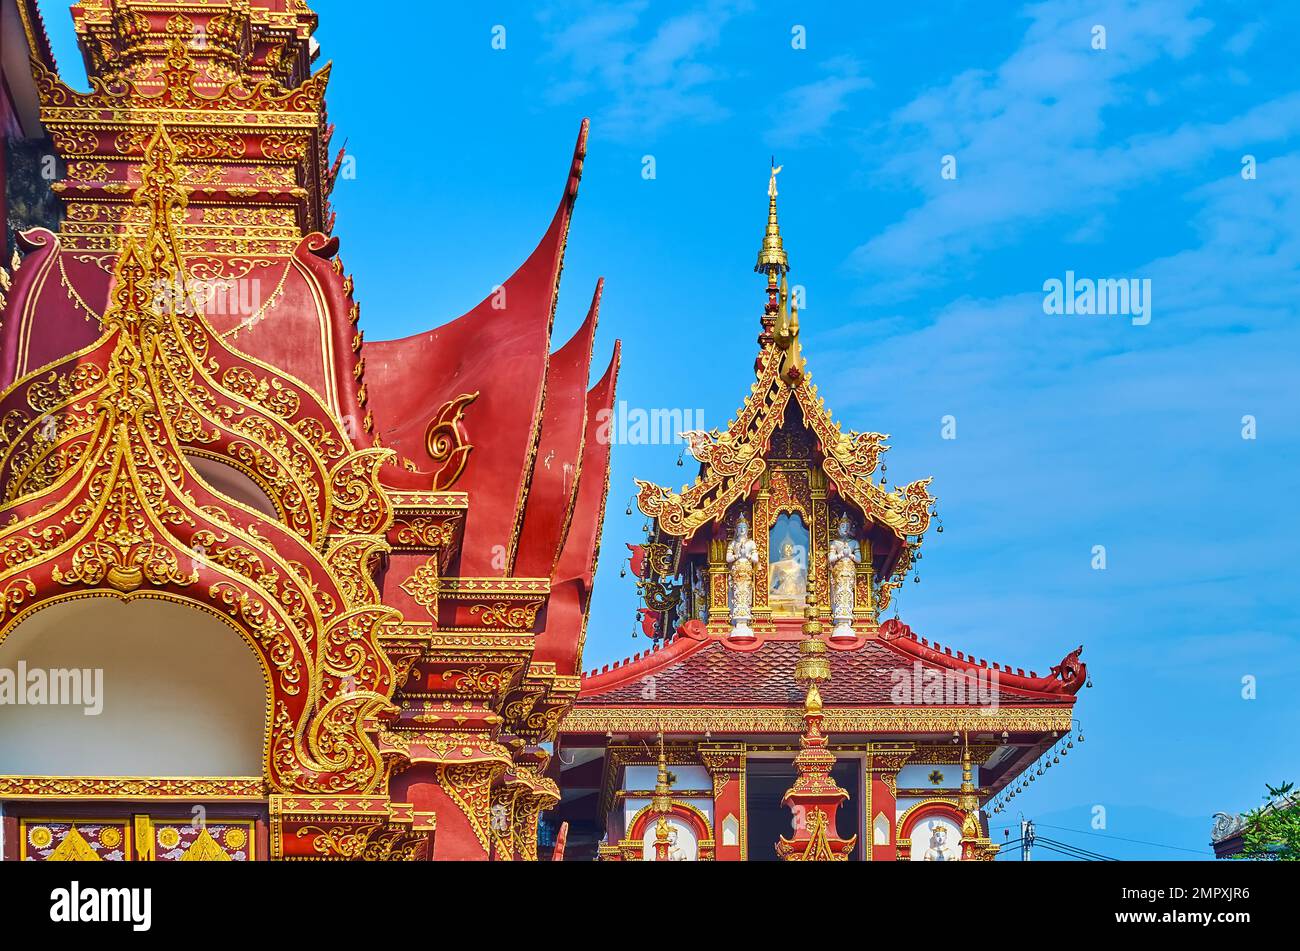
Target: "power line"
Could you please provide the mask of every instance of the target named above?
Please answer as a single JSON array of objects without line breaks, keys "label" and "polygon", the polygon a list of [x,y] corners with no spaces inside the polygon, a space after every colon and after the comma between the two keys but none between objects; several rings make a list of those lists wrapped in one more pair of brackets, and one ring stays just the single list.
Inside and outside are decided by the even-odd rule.
[{"label": "power line", "polygon": [[1090,858],[1082,856],[1056,848],[1052,845],[1045,843],[1039,838],[1035,844],[1048,851],[1054,852],[1073,859],[1084,861],[1102,861],[1099,859]]},{"label": "power line", "polygon": [[1050,838],[1046,838],[1049,843],[1059,848],[1063,848],[1079,854],[1085,856],[1098,860],[1109,861],[1118,861],[1118,859],[1059,840]]},{"label": "power line", "polygon": [[1180,847],[1100,833],[1055,826],[1045,823],[1037,822],[1036,825],[1068,832],[1106,838],[1126,842],[1188,852],[1199,855],[1205,855],[1208,850],[1196,850]]},{"label": "power line", "polygon": [[1118,859],[1053,839],[1041,836],[1037,836],[1034,842],[1045,842],[1062,849],[1066,849],[1090,860],[1105,861],[1118,861]]},{"label": "power line", "polygon": [[1013,847],[1018,846],[1022,843],[1023,839],[1017,839],[1002,843],[999,852],[994,856],[995,860],[999,859],[1008,858],[1015,853],[1008,851]]}]

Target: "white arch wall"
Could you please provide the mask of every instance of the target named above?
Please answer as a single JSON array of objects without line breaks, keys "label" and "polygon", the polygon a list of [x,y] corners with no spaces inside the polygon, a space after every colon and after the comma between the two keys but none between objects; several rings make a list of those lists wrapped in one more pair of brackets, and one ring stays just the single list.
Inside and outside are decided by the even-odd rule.
[{"label": "white arch wall", "polygon": [[0,775],[79,776],[262,776],[267,694],[262,666],[240,634],[209,612],[175,602],[138,598],[128,602],[105,596],[59,602],[25,618],[0,645],[0,673],[16,674],[22,661],[28,672],[78,669],[100,672],[102,712],[86,716],[87,706],[0,703]]},{"label": "white arch wall", "polygon": [[187,454],[187,460],[203,481],[216,491],[230,498],[241,502],[260,512],[272,520],[279,521],[280,517],[274,504],[261,488],[250,478],[234,466],[225,462],[203,456]]}]

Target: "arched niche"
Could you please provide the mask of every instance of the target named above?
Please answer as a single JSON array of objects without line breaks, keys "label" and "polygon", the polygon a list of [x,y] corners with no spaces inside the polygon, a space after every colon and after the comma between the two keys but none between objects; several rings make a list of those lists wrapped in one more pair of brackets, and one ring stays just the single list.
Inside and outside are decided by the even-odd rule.
[{"label": "arched niche", "polygon": [[912,861],[958,861],[962,859],[961,832],[964,815],[950,803],[938,800],[926,800],[911,807],[899,818],[898,827],[899,832],[898,847]]},{"label": "arched niche", "polygon": [[810,540],[809,530],[801,513],[797,511],[777,513],[769,530],[768,604],[776,616],[801,616],[806,606]]},{"label": "arched niche", "polygon": [[[689,861],[712,860],[714,840],[707,816],[697,808],[685,803],[673,802],[670,807],[666,820],[669,832],[669,861]],[[633,816],[629,828],[629,837],[642,843],[643,861],[654,861],[659,814],[651,804],[642,808]]]},{"label": "arched niche", "polygon": [[0,702],[0,775],[197,777],[264,776],[264,750],[268,731],[269,683],[260,660],[238,631],[218,613],[190,602],[138,595],[129,599],[94,594],[72,596],[35,607],[19,617],[0,646],[0,689],[21,690],[26,701],[40,698],[35,686],[45,680],[45,703]]},{"label": "arched niche", "polygon": [[231,462],[191,452],[186,454],[186,459],[203,481],[218,493],[242,503],[275,521],[283,521],[281,514],[266,492],[248,475]]}]

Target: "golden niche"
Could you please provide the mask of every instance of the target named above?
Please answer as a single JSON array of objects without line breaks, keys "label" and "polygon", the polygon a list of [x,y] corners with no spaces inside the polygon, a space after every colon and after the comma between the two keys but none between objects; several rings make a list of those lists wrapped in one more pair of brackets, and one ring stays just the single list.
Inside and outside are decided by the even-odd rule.
[{"label": "golden niche", "polygon": [[769,582],[768,601],[774,615],[800,615],[807,604],[809,533],[799,513],[786,513],[777,517],[770,530],[769,543]]}]

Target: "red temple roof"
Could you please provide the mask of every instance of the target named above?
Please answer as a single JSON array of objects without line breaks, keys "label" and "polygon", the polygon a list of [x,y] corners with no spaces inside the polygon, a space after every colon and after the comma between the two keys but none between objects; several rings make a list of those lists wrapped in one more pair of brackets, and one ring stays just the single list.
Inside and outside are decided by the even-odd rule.
[{"label": "red temple roof", "polygon": [[[681,633],[663,647],[584,675],[579,705],[675,704],[800,705],[805,695],[792,678],[802,636],[794,623],[789,629],[761,640],[756,646],[741,650],[719,638]],[[1073,653],[1047,677],[975,659],[916,638],[906,626],[892,620],[882,625],[880,637],[866,638],[846,649],[832,643],[829,655],[833,675],[825,692],[827,702],[837,704],[893,705],[899,671],[908,671],[917,663],[922,669],[989,679],[996,675],[997,700],[1005,704],[1071,704],[1086,679],[1086,668]],[[653,699],[647,700],[645,678],[653,676]],[[967,705],[978,706],[985,702],[971,691]]]},{"label": "red temple roof", "polygon": [[587,417],[580,475],[572,517],[553,572],[545,629],[539,634],[534,654],[535,660],[555,662],[561,673],[574,675],[578,673],[585,638],[588,614],[600,543],[600,534],[608,491],[611,440],[598,436],[613,408],[620,357],[620,345],[616,342],[611,360],[602,378],[586,395]]},{"label": "red temple roof", "polygon": [[558,559],[577,497],[586,424],[588,419],[587,386],[603,284],[602,280],[597,285],[586,319],[567,343],[551,356],[546,377],[545,405],[541,433],[522,525],[514,573],[523,577],[550,577]]},{"label": "red temple roof", "polygon": [[[515,560],[534,459],[540,439],[551,332],[567,235],[585,156],[588,123],[583,120],[562,200],[542,241],[517,271],[469,313],[433,330],[398,340],[367,343],[364,349],[371,408],[382,444],[415,461],[418,470],[431,458],[426,442],[426,426],[444,404],[462,394],[479,393],[465,413],[465,429],[474,448],[457,490],[472,492],[475,508],[466,523],[460,570],[461,575],[508,575]],[[399,470],[390,469],[392,483],[405,486]]]}]

